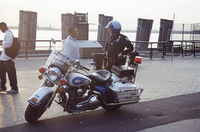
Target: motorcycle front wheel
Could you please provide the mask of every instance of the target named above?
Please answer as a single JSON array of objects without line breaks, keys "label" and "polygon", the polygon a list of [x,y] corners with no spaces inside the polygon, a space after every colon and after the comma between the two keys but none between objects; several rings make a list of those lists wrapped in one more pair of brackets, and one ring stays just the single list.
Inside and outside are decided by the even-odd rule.
[{"label": "motorcycle front wheel", "polygon": [[33,106],[29,104],[25,112],[25,117],[26,121],[28,121],[30,123],[37,121],[37,119],[41,117],[41,116],[45,111],[46,110],[45,107],[48,102],[47,100],[45,101],[38,106],[40,107],[33,107]]}]

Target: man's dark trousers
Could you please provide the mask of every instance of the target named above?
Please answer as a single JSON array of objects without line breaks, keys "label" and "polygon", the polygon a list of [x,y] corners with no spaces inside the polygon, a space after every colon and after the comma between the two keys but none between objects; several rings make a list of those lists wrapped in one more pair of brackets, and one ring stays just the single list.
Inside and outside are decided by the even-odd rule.
[{"label": "man's dark trousers", "polygon": [[6,80],[6,72],[7,72],[10,83],[11,89],[18,90],[17,83],[16,73],[15,64],[10,58],[8,61],[2,61],[1,59],[0,64],[0,70],[1,84],[1,88],[5,88]]}]

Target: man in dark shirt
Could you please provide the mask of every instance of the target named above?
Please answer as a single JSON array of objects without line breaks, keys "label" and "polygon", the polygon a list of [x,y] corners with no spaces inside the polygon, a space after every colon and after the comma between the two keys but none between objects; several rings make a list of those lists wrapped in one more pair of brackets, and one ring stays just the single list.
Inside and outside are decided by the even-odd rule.
[{"label": "man in dark shirt", "polygon": [[106,69],[110,72],[113,65],[117,65],[118,61],[118,57],[122,57],[122,56],[127,54],[133,51],[133,46],[129,39],[124,35],[123,35],[120,33],[121,29],[121,24],[117,21],[110,21],[106,27],[107,28],[109,28],[110,37],[109,38],[105,48],[106,52],[107,60],[108,58],[108,63]]}]

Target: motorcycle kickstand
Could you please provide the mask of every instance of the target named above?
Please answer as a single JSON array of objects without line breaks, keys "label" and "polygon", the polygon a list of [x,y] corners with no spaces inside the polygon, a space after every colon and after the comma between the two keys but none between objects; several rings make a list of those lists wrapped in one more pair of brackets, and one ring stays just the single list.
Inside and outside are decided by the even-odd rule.
[{"label": "motorcycle kickstand", "polygon": [[80,121],[74,113],[72,113],[73,117],[74,115],[75,117],[78,121],[81,125],[82,124],[84,123]]}]

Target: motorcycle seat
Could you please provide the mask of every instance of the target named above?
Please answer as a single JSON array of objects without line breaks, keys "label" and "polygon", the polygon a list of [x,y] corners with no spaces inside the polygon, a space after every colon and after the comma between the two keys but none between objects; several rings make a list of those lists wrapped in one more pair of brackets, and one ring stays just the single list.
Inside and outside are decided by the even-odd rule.
[{"label": "motorcycle seat", "polygon": [[105,70],[100,70],[93,72],[90,76],[90,78],[94,79],[98,82],[100,83],[104,83],[108,81],[111,77],[112,75],[109,71]]}]

